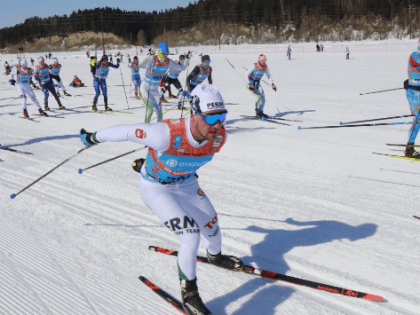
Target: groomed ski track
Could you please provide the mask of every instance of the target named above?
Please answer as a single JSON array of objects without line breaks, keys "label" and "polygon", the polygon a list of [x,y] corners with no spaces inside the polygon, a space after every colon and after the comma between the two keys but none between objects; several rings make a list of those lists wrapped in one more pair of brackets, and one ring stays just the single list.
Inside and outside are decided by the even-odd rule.
[{"label": "groomed ski track", "polygon": [[[379,295],[385,298],[385,302],[373,302],[350,298],[285,283],[266,280],[201,264],[197,265],[200,294],[209,309],[218,315],[329,314],[372,315],[417,314],[420,305],[419,222],[412,215],[419,215],[417,194],[420,187],[418,176],[406,172],[418,172],[418,163],[372,155],[373,151],[401,155],[403,148],[389,148],[385,143],[405,143],[409,126],[368,127],[318,130],[297,130],[297,126],[334,125],[343,120],[357,120],[410,113],[404,90],[360,96],[360,93],[402,86],[406,76],[407,53],[351,53],[355,59],[345,60],[345,54],[329,53],[327,47],[323,53],[292,54],[292,62],[280,54],[267,54],[268,65],[278,89],[277,93],[263,85],[267,101],[264,112],[284,118],[304,120],[286,126],[242,119],[240,115],[254,115],[255,97],[245,89],[243,80],[225,61],[226,56],[244,76],[241,66],[250,66],[263,51],[253,55],[211,55],[214,84],[220,87],[229,111],[227,124],[252,130],[230,128],[227,144],[210,164],[198,170],[200,186],[217,209],[223,236],[223,252],[241,257],[247,264],[293,276]],[[77,136],[81,127],[91,132],[115,124],[129,124],[144,121],[144,106],[140,100],[128,98],[128,110],[119,71],[111,68],[108,80],[109,100],[115,110],[127,109],[132,115],[59,112],[66,119],[43,119],[38,125],[18,118],[22,111],[15,87],[4,85],[0,102],[0,144],[32,154],[24,155],[0,149],[0,296],[0,314],[15,315],[30,314],[60,315],[179,314],[141,283],[137,277],[143,275],[179,300],[180,293],[176,259],[147,250],[149,245],[178,249],[178,240],[142,202],[138,187],[139,175],[132,170],[131,162],[147,153],[143,150],[78,174],[78,170],[137,148],[133,143],[104,143],[85,151],[12,200],[8,198],[84,147]],[[84,53],[56,53],[63,67],[61,76],[65,83],[76,74],[89,86],[92,79]],[[89,111],[93,87],[70,92],[86,96],[63,98],[63,105],[71,109]],[[131,76],[125,61],[121,66],[125,83]],[[178,118],[180,111],[167,111],[164,118]],[[29,115],[37,113],[35,106],[28,100]],[[191,65],[199,64],[199,56],[193,55]],[[42,91],[35,90],[38,100],[44,99]],[[16,59],[14,55],[1,55],[4,60]],[[54,109],[55,101],[50,97],[49,106]],[[0,82],[6,82],[9,77],[0,76]],[[206,255],[202,245],[198,254]],[[185,82],[185,71],[179,81]]]}]

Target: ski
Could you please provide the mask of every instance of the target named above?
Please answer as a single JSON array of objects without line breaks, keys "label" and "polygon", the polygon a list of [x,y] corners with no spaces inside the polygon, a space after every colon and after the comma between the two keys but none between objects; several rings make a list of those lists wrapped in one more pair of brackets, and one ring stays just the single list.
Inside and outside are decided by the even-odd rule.
[{"label": "ski", "polygon": [[250,119],[255,120],[264,121],[278,124],[290,126],[290,124],[284,123],[277,121],[277,119],[273,119],[269,117],[270,118],[264,119],[263,119],[257,116],[253,116],[241,115],[240,116],[246,119]]},{"label": "ski", "polygon": [[415,161],[420,161],[420,159],[412,158],[404,156],[388,154],[375,152],[372,152],[373,154],[385,156],[396,158]]},{"label": "ski", "polygon": [[97,110],[92,110],[88,112],[97,113],[101,113],[99,114],[108,113],[118,113],[129,114],[133,114],[133,112],[126,112],[120,111],[116,111],[112,110],[114,111]]},{"label": "ski", "polygon": [[[387,144],[389,143],[385,144],[388,146],[392,146],[405,147],[408,145],[406,144]],[[414,145],[411,147],[418,148],[420,147],[420,145]]]},{"label": "ski", "polygon": [[168,303],[174,307],[176,309],[183,314],[186,314],[183,308],[182,303],[163,290],[155,284],[146,278],[142,276],[138,277],[144,284]]},{"label": "ski", "polygon": [[419,219],[420,219],[420,217],[418,216],[413,215],[414,218]]},{"label": "ski", "polygon": [[48,116],[37,114],[32,114],[35,116],[44,117],[59,118],[64,118],[66,117],[62,117],[57,115],[48,115]]},{"label": "ski", "polygon": [[12,152],[21,154],[25,154],[27,155],[32,154],[32,153],[21,151],[7,147],[0,146],[0,149],[6,150]]},{"label": "ski", "polygon": [[[351,297],[359,298],[372,301],[381,301],[385,299],[380,296],[334,286],[324,284],[308,280],[298,278],[274,272],[256,268],[248,265],[244,265],[244,269],[242,272],[253,275],[268,279],[283,281],[288,283],[300,285],[311,288],[332,293],[338,294]],[[161,253],[172,256],[178,256],[178,251],[153,246],[149,246],[149,249]],[[196,261],[209,264],[208,258],[201,256],[197,256]]]},{"label": "ski", "polygon": [[26,118],[22,116],[17,116],[20,118],[28,120],[39,123],[40,121],[33,119],[35,118],[28,117]]}]

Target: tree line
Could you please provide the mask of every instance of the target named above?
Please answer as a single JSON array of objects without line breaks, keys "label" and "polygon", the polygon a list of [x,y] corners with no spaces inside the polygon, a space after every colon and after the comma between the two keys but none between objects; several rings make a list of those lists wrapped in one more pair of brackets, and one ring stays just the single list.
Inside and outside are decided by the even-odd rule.
[{"label": "tree line", "polygon": [[57,35],[65,37],[74,33],[89,31],[111,33],[123,38],[129,43],[139,45],[152,44],[158,40],[166,40],[175,44],[214,44],[224,39],[223,43],[236,44],[249,40],[250,36],[257,40],[266,35],[265,42],[281,42],[293,35],[295,40],[317,40],[335,31],[340,33],[343,40],[346,40],[346,30],[365,30],[364,36],[373,32],[383,33],[391,30],[397,26],[406,35],[417,36],[420,28],[420,0],[221,0],[198,0],[184,8],[180,7],[157,12],[129,11],[107,7],[74,11],[71,15],[54,16],[46,18],[32,17],[17,25],[0,29],[0,48],[25,42],[31,42],[37,39]]}]

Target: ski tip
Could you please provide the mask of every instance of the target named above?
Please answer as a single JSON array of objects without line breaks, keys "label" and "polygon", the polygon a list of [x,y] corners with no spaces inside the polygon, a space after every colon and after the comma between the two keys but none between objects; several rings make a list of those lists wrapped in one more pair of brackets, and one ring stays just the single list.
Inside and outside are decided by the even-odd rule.
[{"label": "ski tip", "polygon": [[384,298],[380,296],[370,294],[367,294],[361,298],[364,299],[372,301],[384,301]]},{"label": "ski tip", "polygon": [[81,174],[83,173],[83,170],[82,169],[78,169],[78,173]]},{"label": "ski tip", "polygon": [[16,194],[11,194],[10,197],[12,199],[14,199],[16,196]]},{"label": "ski tip", "polygon": [[299,125],[297,129],[300,130],[303,128],[300,126]]}]

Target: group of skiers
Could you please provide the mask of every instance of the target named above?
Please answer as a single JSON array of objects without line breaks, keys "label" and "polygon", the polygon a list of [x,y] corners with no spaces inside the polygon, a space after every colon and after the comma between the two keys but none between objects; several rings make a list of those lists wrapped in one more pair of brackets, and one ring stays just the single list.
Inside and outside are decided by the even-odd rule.
[{"label": "group of skiers", "polygon": [[[9,80],[10,84],[15,85],[19,94],[22,99],[23,117],[28,119],[29,115],[27,109],[27,102],[26,104],[27,95],[32,99],[41,115],[47,116],[44,110],[50,110],[48,103],[49,93],[52,94],[57,102],[59,109],[65,109],[60,100],[60,94],[56,90],[52,80],[54,79],[57,83],[56,86],[63,89],[64,95],[71,96],[66,90],[60,77],[61,65],[56,57],[51,65],[46,64],[44,56],[40,56],[38,59],[38,63],[34,69],[28,67],[27,59],[20,59],[18,64],[11,68],[10,66],[11,79]],[[36,87],[32,81],[33,76],[39,83],[41,88],[44,93],[44,109],[43,111],[34,93],[31,88],[31,84]]]}]

